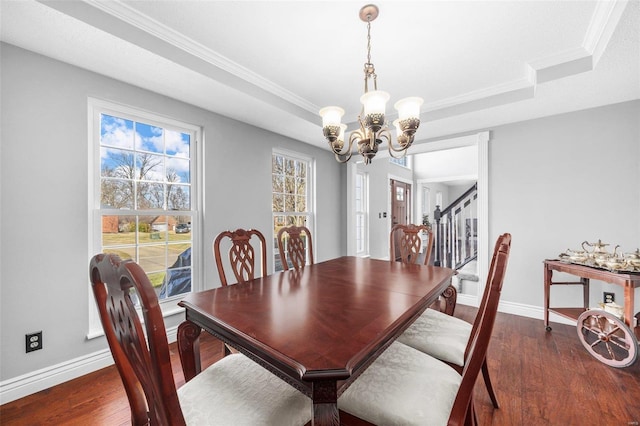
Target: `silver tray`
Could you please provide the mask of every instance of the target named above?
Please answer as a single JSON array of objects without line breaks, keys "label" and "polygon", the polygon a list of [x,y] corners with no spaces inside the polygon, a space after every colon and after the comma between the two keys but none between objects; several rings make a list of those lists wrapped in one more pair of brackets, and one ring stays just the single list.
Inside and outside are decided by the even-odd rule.
[{"label": "silver tray", "polygon": [[623,267],[614,269],[603,266],[598,265],[594,261],[590,259],[586,261],[582,262],[578,262],[570,259],[566,253],[561,253],[559,256],[559,260],[565,263],[591,267],[596,269],[600,269],[616,273],[636,273],[640,272],[640,267],[635,267],[631,265],[626,265]]}]

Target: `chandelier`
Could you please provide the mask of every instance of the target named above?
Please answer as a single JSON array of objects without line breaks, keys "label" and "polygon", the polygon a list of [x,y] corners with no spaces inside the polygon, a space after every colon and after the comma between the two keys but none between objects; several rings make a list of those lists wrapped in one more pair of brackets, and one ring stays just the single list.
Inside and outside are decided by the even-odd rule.
[{"label": "chandelier", "polygon": [[[395,158],[401,158],[405,156],[408,149],[414,141],[414,135],[420,124],[420,110],[423,100],[418,97],[405,98],[395,103],[394,107],[398,112],[399,117],[392,123],[396,128],[398,143],[394,143],[388,124],[385,118],[385,106],[390,97],[388,93],[377,89],[377,77],[374,66],[371,62],[371,22],[377,18],[379,11],[377,6],[371,4],[363,6],[360,10],[359,15],[361,20],[367,23],[367,61],[364,65],[364,93],[361,97],[362,108],[358,117],[359,129],[352,131],[348,140],[348,144],[345,144],[345,133],[347,126],[341,123],[341,119],[345,112],[342,108],[335,106],[323,107],[319,112],[323,122],[323,133],[338,162],[345,163],[351,158],[353,144],[356,143],[358,152],[362,155],[365,164],[369,164],[378,151],[378,145],[386,140],[390,155]],[[370,80],[373,84],[373,90],[369,90]]]}]

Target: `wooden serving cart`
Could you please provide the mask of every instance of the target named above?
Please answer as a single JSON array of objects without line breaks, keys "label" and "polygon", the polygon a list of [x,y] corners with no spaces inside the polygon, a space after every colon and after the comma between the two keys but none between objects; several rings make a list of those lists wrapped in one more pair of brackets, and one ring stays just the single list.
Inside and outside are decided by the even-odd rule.
[{"label": "wooden serving cart", "polygon": [[[635,288],[640,287],[640,272],[618,272],[556,260],[544,260],[544,297],[545,301],[544,324],[547,331],[552,331],[549,322],[549,312],[553,312],[564,317],[577,321],[577,334],[583,345],[592,356],[607,365],[619,368],[630,366],[636,361],[638,354],[638,341],[640,337],[640,311],[635,316],[639,325],[634,326],[634,294]],[[591,278],[624,287],[624,311],[622,319],[611,313],[601,309],[589,309],[589,283]],[[550,288],[554,285],[581,285],[583,289],[583,307],[550,307]],[[579,277],[579,281],[564,282],[552,280],[554,271],[563,272]]]}]

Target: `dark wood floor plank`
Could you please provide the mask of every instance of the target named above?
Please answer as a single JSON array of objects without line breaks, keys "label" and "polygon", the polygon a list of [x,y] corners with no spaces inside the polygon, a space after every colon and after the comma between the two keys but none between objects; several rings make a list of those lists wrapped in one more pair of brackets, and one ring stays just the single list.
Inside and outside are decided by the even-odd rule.
[{"label": "dark wood floor plank", "polygon": [[[573,326],[552,323],[553,331],[546,332],[542,321],[500,313],[497,318],[487,360],[501,408],[494,411],[481,377],[474,391],[480,425],[511,426],[565,425],[596,426],[606,425],[635,426],[640,425],[640,361],[625,369],[617,369],[606,366],[589,355],[582,346]],[[0,422],[3,426],[24,425],[130,425],[129,406],[117,370],[111,366],[74,380],[0,406]],[[203,332],[201,345],[203,368],[223,357],[222,343]],[[178,387],[184,383],[175,344],[171,344],[172,367]],[[476,309],[460,305],[456,309],[456,316],[472,323]]]}]

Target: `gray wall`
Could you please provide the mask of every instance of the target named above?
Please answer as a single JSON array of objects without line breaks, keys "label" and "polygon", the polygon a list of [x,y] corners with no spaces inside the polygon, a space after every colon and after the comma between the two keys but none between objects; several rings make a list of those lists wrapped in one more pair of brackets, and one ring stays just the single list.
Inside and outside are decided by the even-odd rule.
[{"label": "gray wall", "polygon": [[[501,232],[510,232],[513,237],[512,248],[502,300],[543,307],[543,259],[555,257],[568,248],[579,249],[582,241],[596,242],[599,238],[613,246],[619,243],[624,251],[630,252],[640,247],[640,100],[618,104],[492,128],[489,146],[489,234],[493,242]],[[553,288],[552,301],[558,307],[562,303],[580,303],[580,289],[574,288]],[[616,302],[623,304],[622,289],[614,285],[594,283],[591,287],[591,304],[601,300],[603,288],[616,292]],[[635,312],[640,311],[640,291],[636,291]]]},{"label": "gray wall", "polygon": [[[0,310],[1,326],[0,380],[4,380],[93,353],[106,347],[104,337],[87,341],[89,292],[88,263],[92,253],[88,253],[88,177],[87,97],[94,97],[128,105],[202,126],[204,130],[204,240],[205,280],[207,287],[219,285],[210,245],[218,232],[239,227],[254,227],[271,236],[271,153],[274,146],[296,151],[316,159],[317,207],[316,232],[314,251],[318,262],[346,253],[344,214],[345,191],[343,187],[344,169],[328,152],[203,110],[3,43],[1,54],[2,73],[1,98],[2,105],[1,210]],[[43,350],[25,354],[24,334],[43,330]],[[175,325],[183,318],[180,314],[167,319],[167,326]]]},{"label": "gray wall", "polygon": [[[362,162],[358,164],[358,169],[368,173],[369,177],[369,212],[370,216],[369,227],[369,241],[370,257],[380,259],[389,259],[389,234],[391,227],[391,216],[389,190],[390,186],[389,177],[394,177],[401,181],[412,181],[412,171],[406,168],[390,162],[388,158],[374,158],[373,162],[365,166]],[[414,204],[415,194],[412,194],[411,216],[415,211]],[[416,186],[412,185],[412,191],[415,191]],[[418,220],[414,218],[414,222],[416,221],[421,222],[421,218]],[[386,218],[380,215],[386,213]]]},{"label": "gray wall", "polygon": [[[510,232],[514,238],[502,299],[504,310],[542,318],[543,294],[543,260],[556,257],[568,248],[579,249],[582,241],[594,242],[599,239],[614,246],[619,243],[623,251],[631,252],[640,246],[640,100],[479,130],[492,130],[489,145],[489,248],[501,233]],[[378,219],[378,211],[387,211],[388,195],[382,188],[388,187],[388,173],[393,173],[387,161],[380,159],[363,168],[370,173],[371,257],[388,258],[388,239],[389,219]],[[582,291],[576,287],[557,287],[552,290],[552,303],[556,306],[579,306]],[[591,302],[594,307],[602,298],[603,290],[616,293],[616,303],[623,304],[623,288],[593,280],[591,287]],[[457,198],[455,189],[450,191],[442,184],[444,207]],[[435,195],[439,184],[427,183],[431,189],[432,205],[435,208]],[[635,312],[640,311],[640,289],[635,294]],[[466,186],[459,189],[460,194],[466,190]]]},{"label": "gray wall", "polygon": [[[317,220],[316,255],[319,261],[345,253],[345,169],[326,152],[150,92],[3,44],[2,48],[0,210],[0,299],[1,343],[0,381],[76,358],[107,347],[102,338],[86,341],[89,293],[87,274],[88,257],[87,140],[87,96],[127,104],[205,127],[205,221],[203,238],[206,246],[220,230],[249,224],[262,230],[271,228],[269,162],[272,147],[286,147],[317,159]],[[556,256],[567,248],[576,248],[585,240],[620,244],[628,252],[640,246],[640,101],[635,101],[492,128],[489,148],[489,236],[492,241],[502,232],[512,232],[513,246],[502,301],[516,305],[542,307],[542,259]],[[371,180],[372,229],[377,221],[377,212],[387,211],[387,173],[399,175],[396,171],[385,171],[383,181]],[[43,329],[45,350],[24,354],[24,333]],[[579,302],[576,289],[555,289],[558,304]],[[387,233],[380,231],[371,241],[378,257],[386,256]],[[218,285],[213,260],[206,256],[205,279],[208,285]],[[613,290],[621,301],[622,289],[605,284],[592,286],[593,300],[600,300],[602,287]],[[640,291],[636,291],[636,311],[640,310]],[[179,316],[170,319],[174,325],[180,320]]]}]

